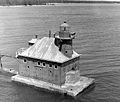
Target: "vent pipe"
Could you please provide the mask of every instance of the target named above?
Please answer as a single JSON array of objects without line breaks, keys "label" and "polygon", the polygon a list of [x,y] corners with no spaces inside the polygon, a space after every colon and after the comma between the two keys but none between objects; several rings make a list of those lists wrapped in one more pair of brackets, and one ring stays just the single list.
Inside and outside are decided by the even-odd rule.
[{"label": "vent pipe", "polygon": [[37,33],[35,36],[36,40],[38,37]]},{"label": "vent pipe", "polygon": [[51,36],[51,30],[49,30],[49,39]]}]

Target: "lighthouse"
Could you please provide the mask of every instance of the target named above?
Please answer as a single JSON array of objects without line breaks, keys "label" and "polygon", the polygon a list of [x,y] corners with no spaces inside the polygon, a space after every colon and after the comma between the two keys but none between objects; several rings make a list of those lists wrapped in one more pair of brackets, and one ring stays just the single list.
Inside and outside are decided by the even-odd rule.
[{"label": "lighthouse", "polygon": [[55,34],[51,34],[51,33],[49,34],[54,36],[44,37],[40,39],[35,39],[37,40],[28,47],[28,48],[17,54],[16,58],[19,60],[19,70],[18,74],[12,77],[13,82],[14,81],[23,83],[34,86],[47,89],[52,91],[56,91],[62,93],[67,93],[68,95],[75,96],[78,94],[87,87],[94,82],[94,79],[81,76],[80,75],[80,67],[79,63],[81,54],[78,54],[78,53],[74,51],[72,42],[75,37],[75,33],[70,31],[70,27],[65,21],[64,23],[60,25],[59,29]]},{"label": "lighthouse", "polygon": [[70,58],[71,57],[72,57],[73,52],[72,41],[74,37],[73,38],[73,33],[70,33],[70,27],[65,21],[64,23],[60,25],[60,30],[56,33],[55,34],[55,44],[59,47],[59,51],[60,51],[66,56]]}]

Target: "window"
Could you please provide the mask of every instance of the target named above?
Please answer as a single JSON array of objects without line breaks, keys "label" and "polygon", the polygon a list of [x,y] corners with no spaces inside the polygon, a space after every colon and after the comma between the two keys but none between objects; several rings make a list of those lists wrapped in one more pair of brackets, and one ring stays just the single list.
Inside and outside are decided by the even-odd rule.
[{"label": "window", "polygon": [[25,59],[22,61],[25,63],[28,61]]},{"label": "window", "polygon": [[49,64],[50,69],[52,66],[52,64]]},{"label": "window", "polygon": [[64,27],[64,31],[66,31],[66,27]]},{"label": "window", "polygon": [[41,64],[45,67],[46,66],[44,62]]},{"label": "window", "polygon": [[37,62],[37,64],[39,67],[41,63],[39,62]]},{"label": "window", "polygon": [[76,68],[72,67],[72,70],[75,71],[75,69]]},{"label": "window", "polygon": [[56,64],[54,67],[56,70],[58,68]]}]

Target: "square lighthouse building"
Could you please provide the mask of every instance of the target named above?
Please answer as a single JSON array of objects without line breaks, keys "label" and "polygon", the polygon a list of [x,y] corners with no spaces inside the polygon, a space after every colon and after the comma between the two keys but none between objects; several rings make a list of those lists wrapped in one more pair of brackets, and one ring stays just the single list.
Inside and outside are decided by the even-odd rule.
[{"label": "square lighthouse building", "polygon": [[47,82],[58,85],[60,85],[64,84],[67,78],[67,73],[71,72],[72,71],[79,71],[79,64],[80,54],[77,53],[73,50],[72,41],[74,38],[75,33],[72,33],[69,31],[70,27],[65,21],[64,23],[60,25],[60,29],[59,31],[55,33],[53,37],[49,36],[50,37],[44,37],[41,39],[34,40],[34,42],[29,43],[30,45],[30,47],[18,54],[17,57],[19,60],[19,75],[27,77],[29,77]]}]

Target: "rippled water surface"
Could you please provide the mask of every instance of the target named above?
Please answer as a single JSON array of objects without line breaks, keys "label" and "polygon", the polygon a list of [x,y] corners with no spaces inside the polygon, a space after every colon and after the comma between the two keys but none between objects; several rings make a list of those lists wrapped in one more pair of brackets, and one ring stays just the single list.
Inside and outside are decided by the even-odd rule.
[{"label": "rippled water surface", "polygon": [[[65,6],[67,5],[55,6],[39,6],[17,7],[0,7],[0,52],[6,54],[10,55],[15,56],[15,51],[22,47],[28,47],[27,43],[30,39],[34,37],[35,34],[39,34],[40,39],[41,38],[48,35],[49,28],[51,29],[53,34],[57,30],[58,30],[61,23],[66,20],[71,26],[71,30],[77,32],[76,38],[73,42],[74,47],[75,51],[82,54],[80,61],[81,74],[90,77],[95,78],[96,82],[95,85],[97,86],[91,90],[82,94],[78,95],[77,99],[72,99],[68,97],[64,97],[61,95],[48,93],[40,90],[39,91],[29,87],[15,84],[10,81],[11,76],[5,73],[0,73],[0,102],[77,102],[120,102],[120,5],[116,4],[80,4],[78,5],[73,5]],[[2,60],[4,68],[5,67],[18,69],[18,62],[13,59],[4,57]]]}]

